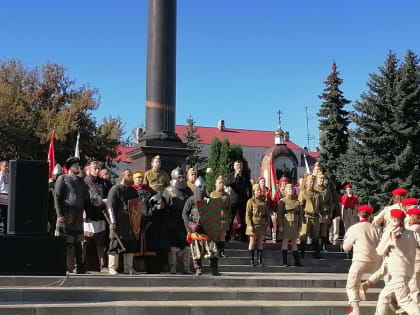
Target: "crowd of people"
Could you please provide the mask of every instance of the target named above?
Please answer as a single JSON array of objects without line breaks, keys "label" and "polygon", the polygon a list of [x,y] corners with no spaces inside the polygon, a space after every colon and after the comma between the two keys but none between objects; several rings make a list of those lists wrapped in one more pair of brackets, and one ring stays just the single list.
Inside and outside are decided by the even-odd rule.
[{"label": "crowd of people", "polygon": [[[365,298],[367,290],[380,280],[385,280],[385,286],[379,296],[376,314],[386,314],[389,309],[395,309],[399,306],[409,314],[420,314],[417,304],[420,280],[420,214],[417,198],[407,198],[408,191],[402,188],[394,189],[390,203],[372,218],[373,209],[367,205],[361,205],[350,184],[344,187],[344,195],[339,194],[334,183],[329,181],[319,162],[314,165],[312,173],[300,177],[297,183],[291,183],[289,178],[281,177],[274,187],[268,188],[264,176],[254,181],[244,176],[242,161],[234,161],[232,173],[217,178],[213,189],[209,193],[204,179],[192,167],[185,173],[179,166],[168,175],[161,167],[161,160],[158,155],[152,159],[151,168],[145,172],[124,170],[116,184],[112,185],[109,171],[99,162],[93,161],[81,171],[79,159],[74,157],[67,159],[64,169],[57,163],[50,181],[50,196],[49,229],[54,235],[66,238],[68,272],[86,273],[87,247],[95,247],[101,273],[116,275],[119,271],[119,257],[123,257],[121,268],[126,275],[136,273],[133,267],[133,254],[140,251],[155,253],[157,273],[165,269],[165,263],[171,275],[177,273],[177,256],[182,256],[182,273],[190,274],[191,257],[196,276],[202,275],[202,260],[209,259],[212,275],[219,275],[218,258],[225,257],[225,242],[234,239],[248,243],[251,266],[263,266],[263,248],[266,241],[281,241],[282,265],[288,267],[288,251],[291,247],[295,267],[303,266],[300,259],[305,257],[307,244],[312,244],[315,259],[322,259],[321,252],[329,244],[338,244],[339,236],[344,234],[342,248],[351,254],[352,263],[348,276],[346,288],[350,306],[349,314],[360,314],[359,302]],[[217,238],[206,229],[200,212],[203,206],[213,201],[217,202]],[[7,161],[0,161],[0,193],[7,193],[9,182]],[[138,218],[142,242],[136,234],[130,211],[130,204],[135,200],[142,214]],[[4,224],[5,212],[3,206],[0,219]],[[364,274],[371,274],[367,281],[361,282]],[[340,221],[344,226],[344,231],[340,231]]]}]

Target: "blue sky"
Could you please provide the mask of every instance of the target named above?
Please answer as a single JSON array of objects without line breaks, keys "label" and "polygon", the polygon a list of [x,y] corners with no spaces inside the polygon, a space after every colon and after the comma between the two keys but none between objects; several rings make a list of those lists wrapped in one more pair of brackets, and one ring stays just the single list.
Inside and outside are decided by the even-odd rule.
[{"label": "blue sky", "polygon": [[[200,126],[216,126],[218,120],[224,119],[228,128],[275,130],[277,126],[276,112],[280,109],[283,113],[282,128],[291,132],[291,140],[302,146],[306,144],[305,104],[309,107],[310,132],[316,139],[310,143],[312,149],[318,140],[318,120],[316,116],[320,103],[318,96],[324,87],[323,83],[331,70],[331,63],[335,60],[344,82],[342,86],[346,98],[354,102],[365,89],[369,73],[376,72],[391,48],[401,59],[409,48],[420,54],[418,15],[420,11],[420,1],[351,1],[211,0],[178,0],[177,61],[177,124],[184,124],[190,113]],[[147,0],[36,1],[2,0],[0,4],[0,59],[18,58],[29,67],[40,65],[48,61],[66,66],[70,77],[75,79],[77,84],[87,84],[100,90],[101,106],[94,114],[100,121],[102,117],[119,115],[125,121],[127,132],[144,121],[147,26]]]}]

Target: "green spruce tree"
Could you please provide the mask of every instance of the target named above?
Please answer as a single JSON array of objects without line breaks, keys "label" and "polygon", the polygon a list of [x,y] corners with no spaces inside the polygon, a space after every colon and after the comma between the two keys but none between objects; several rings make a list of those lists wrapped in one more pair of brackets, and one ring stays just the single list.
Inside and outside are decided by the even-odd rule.
[{"label": "green spruce tree", "polygon": [[370,74],[370,79],[367,84],[369,90],[361,95],[361,100],[356,102],[354,106],[356,111],[350,115],[350,119],[357,127],[350,133],[351,137],[348,150],[340,160],[338,172],[338,179],[342,184],[349,183],[353,184],[356,193],[362,203],[369,203],[377,209],[388,202],[391,190],[396,187],[392,172],[392,165],[396,148],[396,137],[392,128],[393,118],[393,110],[397,102],[398,61],[394,53],[389,52],[384,66],[379,68],[379,74]]},{"label": "green spruce tree", "polygon": [[219,160],[218,165],[216,172],[216,178],[220,176],[226,176],[230,171],[230,165],[233,163],[230,159],[230,153],[231,147],[228,139],[224,138],[221,144],[221,148]]},{"label": "green spruce tree", "polygon": [[206,165],[206,158],[201,156],[201,142],[202,140],[199,134],[198,134],[194,119],[190,116],[187,120],[187,126],[185,131],[182,137],[183,142],[186,143],[189,149],[193,150],[193,154],[187,157],[186,163],[187,165],[187,169],[191,167],[195,168],[199,172],[203,171]]},{"label": "green spruce tree", "polygon": [[394,186],[403,187],[409,190],[412,196],[417,196],[420,191],[420,171],[419,167],[420,153],[420,84],[418,68],[418,57],[410,49],[406,54],[404,62],[399,71],[399,79],[396,88],[397,92],[396,103],[393,109],[393,120],[391,127],[396,138],[395,151],[394,149],[395,161],[391,166],[392,176],[395,180]]},{"label": "green spruce tree", "polygon": [[336,63],[334,62],[332,67],[332,71],[325,82],[326,87],[323,93],[318,97],[323,101],[317,115],[320,117],[320,144],[321,148],[320,153],[320,161],[330,178],[334,181],[336,181],[336,175],[339,163],[339,159],[347,150],[348,140],[349,134],[348,136],[349,113],[343,108],[351,102],[343,97],[343,92],[339,89],[343,81],[339,76],[339,73],[336,68]]}]

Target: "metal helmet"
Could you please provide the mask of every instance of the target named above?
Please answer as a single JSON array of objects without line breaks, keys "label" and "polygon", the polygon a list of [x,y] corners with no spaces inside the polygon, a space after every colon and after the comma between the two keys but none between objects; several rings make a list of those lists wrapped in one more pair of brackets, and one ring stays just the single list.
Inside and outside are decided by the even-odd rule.
[{"label": "metal helmet", "polygon": [[171,182],[171,186],[175,187],[177,189],[185,189],[186,187],[186,180],[185,173],[179,166],[171,171],[171,178],[172,178]]},{"label": "metal helmet", "polygon": [[64,174],[64,172],[61,165],[58,163],[57,163],[54,168],[52,174],[52,178],[55,182],[59,176]]},{"label": "metal helmet", "polygon": [[206,198],[207,193],[206,184],[204,178],[201,176],[199,176],[194,183],[194,196],[196,200],[203,200],[205,196]]},{"label": "metal helmet", "polygon": [[151,208],[159,204],[164,203],[166,202],[164,197],[163,197],[161,193],[156,193],[156,194],[151,197],[150,196],[149,203]]}]

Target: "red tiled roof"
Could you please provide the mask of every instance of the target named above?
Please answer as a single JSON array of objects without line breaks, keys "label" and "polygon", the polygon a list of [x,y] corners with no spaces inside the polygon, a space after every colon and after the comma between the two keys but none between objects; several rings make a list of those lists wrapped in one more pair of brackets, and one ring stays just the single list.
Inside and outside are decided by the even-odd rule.
[{"label": "red tiled roof", "polygon": [[128,157],[127,157],[126,153],[132,150],[132,147],[117,146],[117,156],[114,160],[114,161],[127,162],[131,162],[131,159]]},{"label": "red tiled roof", "polygon": [[[215,136],[222,140],[226,138],[233,144],[238,144],[249,147],[264,147],[268,148],[274,145],[274,131],[265,131],[241,129],[226,129],[222,131],[215,127],[202,127],[196,126],[197,130],[202,140],[201,144],[210,144]],[[125,154],[133,149],[130,147],[126,147],[120,146],[116,149],[118,150],[118,155],[113,161],[131,162],[131,159]],[[176,125],[175,131],[181,139],[184,132],[185,134],[186,126],[184,125]],[[284,141],[290,149],[302,150],[301,147],[290,141]],[[317,159],[317,152],[316,152],[309,152],[309,155]],[[311,154],[316,154],[315,156]]]},{"label": "red tiled roof", "polygon": [[[210,144],[215,136],[222,140],[225,138],[227,138],[231,144],[239,144],[243,146],[252,147],[266,147],[268,148],[274,146],[274,131],[261,131],[257,130],[237,129],[226,129],[222,131],[215,127],[204,127],[196,126],[197,130],[202,140],[201,144]],[[185,131],[187,126],[183,125],[176,125],[175,131],[181,139]],[[294,143],[290,141],[284,141],[290,149],[302,150],[302,148]]]},{"label": "red tiled roof", "polygon": [[317,159],[319,156],[319,152],[315,152],[317,151],[313,152],[308,152],[308,155],[313,158]]}]

